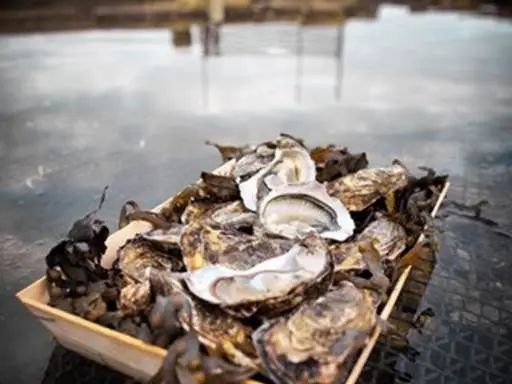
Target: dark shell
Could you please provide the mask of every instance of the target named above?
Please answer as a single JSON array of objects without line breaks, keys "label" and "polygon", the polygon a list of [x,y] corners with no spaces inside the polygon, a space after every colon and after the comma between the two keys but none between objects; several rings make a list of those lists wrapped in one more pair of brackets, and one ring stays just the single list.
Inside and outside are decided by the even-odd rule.
[{"label": "dark shell", "polygon": [[[237,352],[233,356],[229,356],[229,351],[224,351],[233,362],[241,365],[253,367],[255,363],[250,363],[246,359],[256,359],[256,353],[252,343],[251,336],[253,329],[243,324],[237,319],[218,308],[195,298],[179,280],[176,276],[165,272],[151,269],[149,275],[150,282],[154,294],[163,296],[167,298],[176,295],[181,295],[188,303],[190,307],[192,318],[192,326],[199,335],[202,343],[211,348],[216,349],[227,343],[231,344]],[[177,319],[184,330],[190,331],[190,323],[187,311],[183,310],[178,313]]]},{"label": "dark shell", "polygon": [[379,199],[389,193],[405,187],[408,181],[408,174],[407,169],[399,165],[394,165],[384,168],[379,168],[363,169],[355,173],[340,178],[327,183],[326,187],[328,192],[331,196],[339,198],[348,210],[353,211],[360,211],[366,208]]},{"label": "dark shell", "polygon": [[276,383],[336,383],[352,367],[347,363],[352,361],[351,357],[358,353],[377,324],[378,317],[373,302],[373,295],[368,291],[358,289],[350,283],[344,281],[340,287],[313,301],[306,303],[291,315],[273,320],[259,328],[253,335],[253,340],[266,374]]},{"label": "dark shell", "polygon": [[177,256],[166,252],[167,243],[163,246],[147,239],[142,236],[138,236],[133,239],[127,241],[119,250],[117,264],[121,271],[128,277],[137,281],[143,281],[146,267],[152,267],[163,270],[172,271],[178,271],[183,270],[184,266],[182,260]]},{"label": "dark shell", "polygon": [[143,312],[150,306],[151,302],[151,293],[149,281],[145,281],[141,283],[130,283],[121,289],[119,297],[119,304],[118,306],[122,314],[131,315]]},{"label": "dark shell", "polygon": [[236,202],[216,206],[206,213],[201,213],[184,228],[181,234],[180,245],[187,270],[191,271],[211,264],[220,264],[236,270],[246,270],[265,260],[282,254],[289,250],[294,242],[290,240],[270,237],[263,235],[251,235],[257,217],[254,213],[246,212],[242,202]]},{"label": "dark shell", "polygon": [[271,238],[267,236],[258,236],[250,235],[232,228],[222,228],[210,225],[199,221],[195,221],[185,227],[181,237],[180,243],[182,250],[184,263],[189,271],[213,264],[221,264],[236,270],[246,270],[267,259],[278,256],[288,251],[294,242],[286,239]]},{"label": "dark shell", "polygon": [[380,217],[369,224],[366,228],[357,238],[358,241],[377,240],[374,245],[379,254],[382,261],[388,260],[392,261],[396,259],[406,247],[407,235],[403,227],[397,223],[396,223],[385,217]]}]

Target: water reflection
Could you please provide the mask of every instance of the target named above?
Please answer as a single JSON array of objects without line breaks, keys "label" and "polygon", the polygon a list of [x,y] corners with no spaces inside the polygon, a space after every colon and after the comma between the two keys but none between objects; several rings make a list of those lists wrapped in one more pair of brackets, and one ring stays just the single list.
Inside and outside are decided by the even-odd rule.
[{"label": "water reflection", "polygon": [[[122,202],[133,197],[145,207],[153,206],[196,178],[199,171],[217,166],[219,157],[202,146],[205,139],[234,143],[261,142],[283,130],[305,138],[312,145],[333,142],[370,153],[373,165],[386,164],[396,156],[412,167],[427,164],[452,175],[454,199],[469,202],[488,197],[494,208],[489,216],[512,231],[510,198],[512,165],[510,132],[512,25],[481,17],[461,17],[456,13],[409,14],[408,8],[380,6],[375,20],[315,25],[286,22],[231,24],[229,11],[219,30],[219,55],[203,55],[199,26],[205,21],[199,18],[169,34],[169,25],[155,19],[152,30],[43,34],[0,38],[0,157],[3,166],[0,178],[0,206],[4,219],[0,227],[0,246],[4,252],[1,280],[10,288],[0,296],[4,316],[0,316],[1,334],[7,342],[0,361],[1,382],[36,382],[42,373],[50,347],[48,335],[13,297],[13,293],[42,274],[41,258],[56,238],[66,233],[70,222],[91,208],[105,183],[113,189],[103,213],[113,226]],[[477,382],[491,382],[507,365],[482,364],[481,354],[508,362],[512,353],[511,338],[496,339],[512,318],[509,241],[472,221],[444,233],[449,245],[460,239],[456,252],[445,246],[424,300],[436,310],[436,322],[420,340],[423,362],[414,366],[421,370],[431,360],[437,365],[453,347],[451,356],[464,361],[465,370],[474,372]],[[390,364],[390,381],[396,368],[414,373],[413,366],[402,362]],[[458,382],[452,376],[428,382]],[[202,114],[205,106],[223,113]],[[458,349],[476,354],[470,359]],[[335,94],[341,103],[329,104]],[[299,100],[301,108],[290,108]],[[438,377],[444,373],[435,366]],[[25,371],[27,380],[19,379]]]}]

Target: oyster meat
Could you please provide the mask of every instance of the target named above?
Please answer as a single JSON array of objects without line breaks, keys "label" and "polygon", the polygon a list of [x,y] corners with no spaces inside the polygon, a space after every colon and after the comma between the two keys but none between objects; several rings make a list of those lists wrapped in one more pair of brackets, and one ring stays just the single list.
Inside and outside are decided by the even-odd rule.
[{"label": "oyster meat", "polygon": [[355,224],[348,211],[339,200],[328,195],[323,185],[315,181],[305,183],[284,185],[270,192],[261,203],[259,210],[259,217],[265,229],[269,232],[291,239],[300,238],[311,232],[317,232],[322,237],[339,241],[343,241],[353,235]]},{"label": "oyster meat", "polygon": [[385,196],[389,193],[393,192],[406,186],[408,181],[408,170],[399,164],[395,164],[385,168],[378,168],[362,169],[355,173],[340,178],[327,183],[326,187],[328,194],[339,199],[349,211],[360,211],[368,207],[380,198]]},{"label": "oyster meat", "polygon": [[375,307],[375,295],[370,291],[357,289],[353,284],[345,281],[338,287],[312,302],[302,305],[295,313],[288,317],[275,319],[260,327],[253,335],[253,340],[266,374],[276,383],[324,383],[343,382],[351,366],[352,360],[356,354],[365,344],[378,322],[378,317]]},{"label": "oyster meat", "polygon": [[264,261],[245,271],[237,271],[222,265],[212,265],[184,274],[184,280],[189,290],[197,297],[209,303],[214,304],[237,317],[248,317],[256,313],[268,315],[279,313],[294,307],[307,298],[326,290],[331,283],[332,265],[326,242],[315,234],[311,234],[296,244],[287,252],[279,256]]}]

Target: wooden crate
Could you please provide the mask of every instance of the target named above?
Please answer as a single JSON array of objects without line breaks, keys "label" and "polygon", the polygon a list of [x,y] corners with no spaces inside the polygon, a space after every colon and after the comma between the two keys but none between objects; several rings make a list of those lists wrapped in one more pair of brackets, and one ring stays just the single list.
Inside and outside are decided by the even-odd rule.
[{"label": "wooden crate", "polygon": [[[136,379],[145,381],[157,372],[167,351],[159,347],[149,345],[135,338],[104,327],[48,305],[49,298],[46,286],[45,276],[24,289],[17,293],[18,299],[32,312],[63,346],[101,364],[123,373]],[[119,246],[136,234],[151,229],[151,225],[145,222],[136,221],[111,235],[107,241],[107,250],[104,257],[107,268],[113,259]],[[355,384],[380,334],[381,329],[377,328],[372,335],[368,344],[362,351],[345,384]],[[412,267],[408,266],[399,277],[380,316],[384,319],[388,318],[409,275]],[[449,183],[446,183],[435,207],[431,216],[435,216],[449,188]],[[227,174],[234,163],[228,162],[213,172],[219,174]],[[152,209],[157,212],[171,199]],[[247,381],[246,384],[251,383],[256,384],[256,381]]]}]

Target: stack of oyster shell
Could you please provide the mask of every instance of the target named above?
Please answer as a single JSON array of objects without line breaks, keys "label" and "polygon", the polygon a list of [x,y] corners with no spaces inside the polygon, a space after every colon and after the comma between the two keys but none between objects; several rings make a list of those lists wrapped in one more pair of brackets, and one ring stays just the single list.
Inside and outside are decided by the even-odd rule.
[{"label": "stack of oyster shell", "polygon": [[[345,380],[355,359],[380,321],[378,311],[395,279],[403,252],[413,245],[422,231],[447,177],[436,175],[431,169],[424,177],[414,177],[399,160],[386,167],[369,168],[366,153],[352,154],[345,148],[334,146],[307,148],[303,141],[282,133],[277,139],[256,145],[239,147],[216,145],[224,161],[221,174],[202,172],[200,181],[187,187],[158,213],[141,210],[133,200],[124,205],[120,219],[120,228],[135,220],[144,220],[153,224],[153,230],[130,239],[118,250],[115,262],[106,269],[94,258],[82,251],[98,243],[97,230],[78,242],[70,239],[52,250],[47,275],[51,299],[50,304],[157,345],[168,348],[168,354],[161,368],[150,381],[176,383],[244,382],[252,377],[262,382],[287,383],[337,383]],[[65,272],[71,264],[88,271],[78,280]],[[100,223],[86,215],[89,225]],[[104,230],[100,242],[105,240]]]}]

